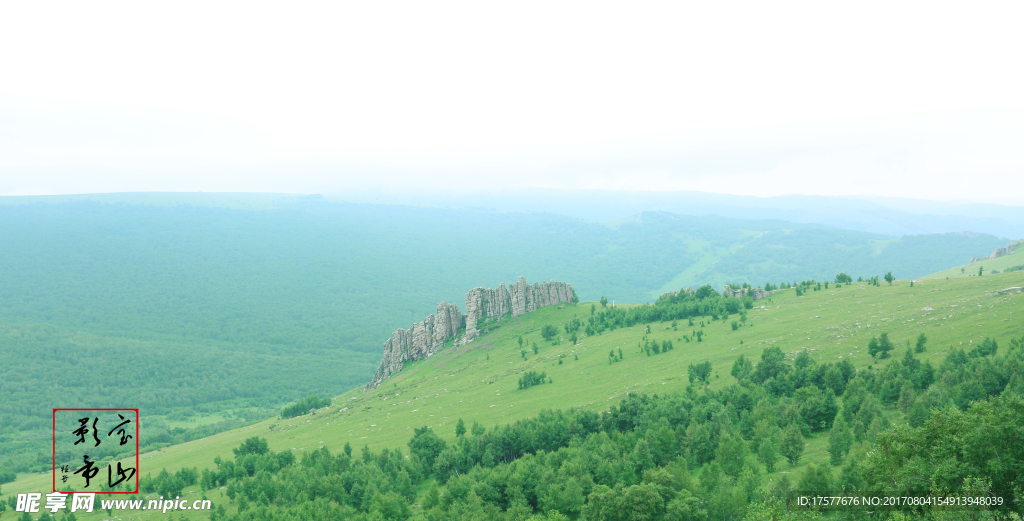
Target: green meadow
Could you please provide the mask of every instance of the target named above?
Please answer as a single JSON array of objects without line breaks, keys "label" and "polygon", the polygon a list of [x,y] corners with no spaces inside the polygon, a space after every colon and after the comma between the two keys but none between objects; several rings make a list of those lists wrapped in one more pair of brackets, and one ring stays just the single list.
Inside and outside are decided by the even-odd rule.
[{"label": "green meadow", "polygon": [[1003,272],[1009,270],[1013,270],[1017,271],[1024,270],[1024,255],[1018,254],[1019,250],[1003,256],[960,266],[928,275],[924,279],[976,277],[980,268],[984,268],[982,277],[993,274],[994,271]]},{"label": "green meadow", "polygon": [[[141,454],[141,475],[185,467],[212,468],[214,457],[232,458],[231,450],[253,435],[266,438],[272,451],[292,450],[300,454],[325,447],[336,453],[348,442],[355,449],[401,448],[405,454],[414,428],[429,426],[448,442],[455,440],[455,424],[461,417],[469,427],[475,421],[488,428],[537,415],[541,410],[577,408],[604,411],[630,393],[662,394],[684,391],[690,384],[687,374],[688,365],[709,361],[713,367],[708,386],[718,389],[735,383],[729,372],[736,358],[743,354],[757,363],[764,347],[779,346],[790,361],[805,349],[819,362],[851,361],[858,370],[894,363],[922,332],[928,339],[926,351],[915,356],[938,365],[951,347],[967,348],[991,336],[1001,344],[1020,336],[1024,294],[1005,288],[1024,286],[1024,271],[974,277],[941,277],[874,286],[864,282],[797,294],[790,288],[755,302],[744,323],[734,330],[735,315],[724,319],[694,318],[692,327],[686,320],[638,325],[581,338],[575,346],[564,333],[555,341],[544,341],[539,331],[546,324],[561,325],[575,318],[586,319],[598,303],[546,307],[515,319],[505,320],[468,345],[448,347],[426,359],[411,364],[370,392],[358,387],[334,398],[333,404],[324,410],[286,420],[276,418],[202,439]],[[798,466],[778,465],[775,473],[797,473],[806,463],[827,461],[827,431],[806,438],[808,445]],[[3,485],[4,497],[21,492],[45,492],[50,490],[50,474],[21,475],[17,481]],[[886,331],[896,347],[891,358],[877,362],[866,352],[869,339]],[[675,349],[648,357],[637,347],[644,339],[673,342]],[[518,381],[525,371],[545,372],[551,382],[519,390]],[[165,518],[163,513],[120,511],[121,519]],[[222,489],[205,492],[214,503],[229,506]],[[184,519],[208,519],[206,512],[175,512]],[[196,485],[185,489],[183,497],[198,498],[203,494]],[[695,330],[703,330],[702,342],[684,340]],[[898,412],[888,411],[893,424],[904,421]],[[621,350],[622,361],[612,362],[608,353]],[[79,519],[106,518],[105,511]]]},{"label": "green meadow", "polygon": [[0,350],[0,467],[18,474],[44,471],[51,465],[49,407],[137,407],[147,411],[143,434],[145,451],[194,440],[270,418],[283,406],[309,395],[335,396],[371,379],[381,355],[381,344],[394,330],[422,320],[442,300],[463,305],[466,290],[519,278],[570,281],[583,300],[605,296],[619,303],[653,302],[663,291],[740,281],[752,284],[834,276],[835,265],[858,277],[892,272],[905,279],[943,269],[1006,244],[1006,239],[980,234],[942,234],[898,237],[806,224],[647,212],[604,225],[551,214],[326,202],[320,198],[263,194],[109,194],[92,196],[0,197]]}]

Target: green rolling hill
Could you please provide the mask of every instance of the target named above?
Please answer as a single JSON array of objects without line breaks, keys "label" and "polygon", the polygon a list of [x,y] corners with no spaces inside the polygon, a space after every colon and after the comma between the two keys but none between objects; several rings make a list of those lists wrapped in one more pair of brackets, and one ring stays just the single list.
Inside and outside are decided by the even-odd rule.
[{"label": "green rolling hill", "polygon": [[[1024,286],[1024,272],[1013,272],[981,277],[921,280],[912,285],[907,279],[877,286],[864,283],[827,287],[807,286],[801,297],[790,288],[753,303],[742,321],[739,313],[715,320],[710,316],[695,316],[691,327],[685,319],[631,323],[582,338],[573,346],[562,325],[591,317],[591,303],[550,307],[510,320],[466,346],[450,347],[427,359],[412,363],[370,392],[357,389],[338,395],[328,409],[286,420],[277,418],[143,454],[141,473],[155,475],[163,469],[173,472],[185,467],[214,468],[214,458],[231,459],[231,450],[253,435],[267,439],[271,452],[291,451],[299,458],[324,448],[338,454],[346,443],[357,450],[366,444],[372,452],[397,448],[408,454],[408,443],[417,428],[428,426],[449,444],[457,441],[455,430],[459,418],[468,426],[478,423],[488,430],[530,418],[551,409],[603,412],[633,394],[663,395],[726,391],[737,382],[730,374],[735,360],[742,355],[758,363],[766,348],[779,348],[791,365],[802,352],[810,356],[800,363],[831,364],[847,361],[858,371],[885,374],[890,366],[898,365],[923,332],[927,338],[926,349],[913,356],[938,369],[953,350],[972,351],[990,338],[998,342],[1001,355],[1022,334],[1020,293],[1003,289]],[[829,432],[808,434],[807,446],[798,465],[777,464],[774,471],[760,470],[768,481],[790,475],[794,481],[812,463],[827,462]],[[3,488],[4,495],[47,489],[48,474],[25,475]],[[869,341],[884,332],[895,346],[892,358],[877,360],[868,354]],[[521,390],[519,382],[527,371],[544,372],[551,382]],[[711,363],[706,386],[688,379],[690,365]],[[639,346],[653,341],[674,343],[672,350],[648,356]],[[230,514],[238,505],[216,488],[205,492],[216,504],[224,504]],[[539,331],[548,323],[560,327],[561,343],[543,340]],[[882,412],[893,425],[906,424],[903,410],[891,405]],[[207,513],[187,512],[180,515],[187,519],[206,519]],[[136,511],[136,519],[156,518],[164,514]],[[183,494],[197,498],[204,492],[192,485]],[[418,490],[420,499],[431,481],[427,479]],[[702,341],[686,340],[702,329]],[[597,316],[608,310],[595,305]],[[839,406],[848,407],[841,395]],[[636,307],[622,306],[627,313]]]},{"label": "green rolling hill", "polygon": [[900,279],[925,275],[1006,244],[989,235],[959,234],[895,237],[810,225],[647,212],[613,223],[588,222],[559,215],[329,202],[316,197],[273,194],[104,194],[91,196],[0,197],[0,382],[0,463],[18,473],[42,469],[50,463],[46,409],[61,406],[140,406],[148,411],[144,440],[150,450],[267,418],[282,406],[312,393],[332,396],[364,384],[374,374],[383,341],[394,330],[422,319],[442,299],[461,306],[466,289],[518,278],[571,280],[583,300],[596,300],[604,294],[619,304],[651,303],[663,292],[687,286],[747,282],[757,285],[830,277],[840,271],[867,277],[893,271]]},{"label": "green rolling hill", "polygon": [[952,278],[971,277],[978,276],[979,269],[983,269],[983,276],[1001,272],[1012,271],[1019,271],[1024,270],[1024,255],[1019,254],[1018,250],[1007,255],[1001,256],[994,259],[988,259],[962,265],[925,276],[924,279]]}]

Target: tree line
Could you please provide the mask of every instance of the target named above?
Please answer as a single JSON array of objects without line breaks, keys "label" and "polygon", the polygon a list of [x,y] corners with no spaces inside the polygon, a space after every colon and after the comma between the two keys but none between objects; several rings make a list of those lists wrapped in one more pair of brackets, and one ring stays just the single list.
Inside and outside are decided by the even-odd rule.
[{"label": "tree line", "polygon": [[[720,390],[688,386],[683,392],[663,395],[631,394],[603,413],[579,410],[543,411],[535,417],[488,430],[475,422],[469,431],[459,419],[455,442],[447,442],[429,427],[416,429],[405,450],[353,451],[348,444],[336,454],[323,447],[295,459],[288,450],[272,455],[261,440],[253,437],[235,451],[234,460],[215,460],[216,470],[204,470],[198,481],[205,490],[224,485],[238,512],[217,508],[211,519],[302,519],[557,520],[824,519],[825,513],[800,511],[792,501],[794,492],[995,494],[1008,500],[996,513],[1014,511],[1023,485],[1024,443],[1008,443],[1024,429],[1024,337],[1013,339],[1002,356],[994,338],[970,352],[952,348],[938,368],[915,357],[913,348],[879,368],[856,371],[847,362],[819,363],[805,351],[789,363],[777,348],[766,348],[757,362],[741,356],[733,364],[734,383]],[[812,462],[798,474],[771,474],[782,466],[799,466],[809,437],[827,438],[828,461]],[[906,514],[945,519],[936,508],[909,506]],[[839,513],[840,518],[862,518],[863,512]]]}]

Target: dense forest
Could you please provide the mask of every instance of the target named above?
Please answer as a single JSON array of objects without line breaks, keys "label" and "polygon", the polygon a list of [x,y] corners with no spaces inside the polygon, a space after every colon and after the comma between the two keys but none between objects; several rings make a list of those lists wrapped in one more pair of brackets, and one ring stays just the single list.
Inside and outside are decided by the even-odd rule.
[{"label": "dense forest", "polygon": [[650,213],[612,225],[585,222],[555,215],[333,203],[309,198],[266,210],[180,205],[103,204],[91,202],[0,204],[0,361],[0,465],[17,472],[48,468],[49,410],[55,407],[130,407],[143,409],[144,449],[182,442],[280,413],[281,407],[308,395],[334,396],[368,381],[379,361],[381,342],[395,329],[423,319],[443,299],[460,304],[467,289],[518,278],[570,280],[584,300],[612,294],[619,303],[651,301],[663,286],[696,263],[742,245],[736,255],[755,255],[766,263],[752,272],[729,272],[727,255],[702,276],[732,281],[789,280],[792,273],[834,273],[834,263],[821,248],[843,250],[849,270],[871,276],[893,268],[902,277],[927,273],[987,252],[1004,242],[991,236],[945,235],[903,239],[809,225]]},{"label": "dense forest", "polygon": [[[376,363],[375,356],[338,350],[306,351],[287,345],[231,344],[220,342],[177,342],[169,340],[138,340],[78,333],[48,325],[0,325],[0,396],[0,464],[13,472],[42,471],[51,468],[51,408],[127,407],[140,409],[140,448],[145,451],[200,438],[279,413],[282,402],[295,400],[311,393],[337,393],[336,369],[359,359]],[[100,450],[94,457],[115,456]]]},{"label": "dense forest", "polygon": [[[620,304],[651,301],[661,287],[708,255],[744,244],[732,255],[721,258],[702,277],[723,277],[722,282],[827,278],[840,269],[872,276],[892,269],[901,279],[921,276],[988,252],[1005,241],[986,235],[946,234],[902,238],[775,221],[747,221],[646,212],[639,218],[609,226],[547,214],[500,213],[377,205],[333,204],[311,201],[275,210],[252,211],[186,206],[105,205],[94,203],[0,205],[0,238],[6,246],[0,253],[0,300],[3,322],[46,323],[105,335],[158,340],[198,339],[240,343],[286,344],[305,349],[347,349],[377,353],[383,338],[395,328],[421,319],[442,299],[461,304],[468,288],[513,281],[520,276],[571,281],[584,300],[612,294]],[[673,286],[713,283],[696,279]]]},{"label": "dense forest", "polygon": [[[915,348],[874,369],[855,371],[846,364],[820,363],[805,355],[788,364],[777,347],[765,349],[756,364],[738,357],[733,372],[735,383],[720,390],[690,385],[683,393],[663,395],[632,394],[603,413],[573,410],[544,412],[533,418],[491,428],[457,422],[455,443],[448,443],[427,427],[416,429],[405,450],[319,449],[296,458],[290,450],[272,454],[263,440],[251,438],[226,459],[216,458],[214,469],[145,477],[145,489],[171,495],[196,482],[204,491],[225,486],[231,506],[218,505],[210,519],[521,520],[671,520],[906,519],[902,515],[933,519],[994,519],[997,514],[1019,513],[1024,485],[1024,443],[1019,442],[1024,423],[1024,340],[1021,336],[1004,349],[991,339],[967,352],[953,348],[937,368],[914,357]],[[918,504],[889,509],[801,507],[799,496],[960,496],[980,498],[989,506],[956,509]],[[810,464],[798,475],[772,473],[800,462],[807,437],[827,436],[829,459]]]}]

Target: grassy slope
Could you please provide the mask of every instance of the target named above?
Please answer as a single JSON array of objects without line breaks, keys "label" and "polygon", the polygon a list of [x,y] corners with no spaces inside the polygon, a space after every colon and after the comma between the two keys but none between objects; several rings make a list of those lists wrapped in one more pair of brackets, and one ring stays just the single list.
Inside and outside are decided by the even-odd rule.
[{"label": "grassy slope", "polygon": [[[1005,244],[1005,239],[969,234],[892,237],[804,224],[685,216],[652,211],[604,225],[547,214],[527,214],[378,205],[334,204],[313,198],[266,194],[103,194],[95,196],[0,198],[0,308],[0,414],[0,465],[17,471],[46,468],[49,443],[46,408],[76,404],[98,407],[135,406],[146,408],[152,428],[154,416],[196,414],[252,419],[310,393],[337,394],[368,380],[376,368],[382,338],[427,316],[442,299],[462,305],[466,289],[525,277],[572,281],[581,298],[593,300],[605,295],[619,303],[651,302],[665,290],[747,281],[757,284],[834,276],[838,265],[854,276],[883,275],[887,270],[906,278],[927,274]],[[88,376],[91,381],[119,381],[116,393],[66,380]],[[87,374],[75,369],[84,362],[94,369]],[[163,439],[151,430],[146,439]]]},{"label": "grassy slope", "polygon": [[889,236],[857,234],[847,231],[834,232],[824,228],[790,226],[786,229],[776,230],[764,228],[766,232],[744,246],[717,260],[714,265],[689,279],[683,278],[684,284],[696,287],[707,283],[719,289],[725,283],[746,281],[761,286],[767,281],[775,283],[780,280],[797,281],[808,279],[831,280],[839,269],[855,277],[881,276],[890,271],[899,278],[906,279],[921,277],[978,255],[968,252],[981,251],[987,253],[1003,245],[1001,240],[991,236],[967,233],[955,233],[906,236],[897,239]]},{"label": "grassy slope", "polygon": [[1024,254],[1019,254],[1019,250],[1012,253],[995,259],[981,261],[976,263],[959,266],[925,276],[923,279],[956,278],[977,276],[979,267],[984,267],[985,276],[989,275],[993,269],[1001,272],[1010,267],[1024,265]]},{"label": "grassy slope", "polygon": [[[705,325],[705,342],[679,342],[687,326],[673,332],[668,324],[651,324],[653,339],[673,339],[675,351],[650,357],[639,354],[636,345],[644,334],[642,325],[580,340],[580,345],[553,346],[540,340],[539,327],[589,315],[590,304],[547,309],[502,323],[501,327],[467,346],[443,350],[429,359],[414,363],[373,391],[354,390],[338,397],[327,412],[283,421],[273,420],[142,455],[142,472],[157,474],[162,467],[172,471],[184,466],[210,467],[215,456],[230,457],[230,450],[249,436],[266,436],[272,449],[306,451],[325,446],[336,452],[348,441],[357,449],[367,443],[374,451],[384,447],[405,447],[414,427],[429,425],[448,441],[454,439],[454,424],[461,416],[470,426],[474,420],[488,427],[536,415],[541,409],[579,407],[602,411],[629,392],[678,392],[687,386],[687,364],[710,360],[714,367],[711,387],[725,387],[734,381],[728,374],[734,359],[742,353],[758,358],[764,346],[777,345],[791,357],[802,349],[812,349],[814,357],[823,362],[849,357],[859,369],[873,362],[865,352],[869,338],[885,330],[898,347],[895,358],[901,357],[905,340],[913,341],[921,331],[929,337],[928,350],[920,356],[937,364],[950,346],[967,345],[993,335],[1001,344],[1022,333],[1021,293],[996,293],[1001,288],[1024,285],[1024,271],[983,277],[918,281],[912,289],[906,280],[875,288],[864,284],[813,292],[797,298],[791,290],[774,295],[749,312],[748,325],[734,332],[724,320]],[[49,474],[27,475],[3,487],[5,494],[49,490]],[[520,372],[530,369],[547,372],[555,382],[522,391],[516,389]],[[811,438],[801,464],[825,460],[827,432]],[[516,339],[520,335],[540,346],[540,355],[521,360]],[[626,360],[610,365],[606,355],[610,349],[622,348]],[[214,505],[228,501],[219,491],[211,492]],[[141,520],[157,514],[137,511],[130,515]],[[189,487],[185,496],[199,497],[198,487]],[[207,515],[192,511],[185,518],[206,519]],[[557,365],[558,354],[566,355],[564,365]],[[779,472],[798,471],[782,464]]]}]

